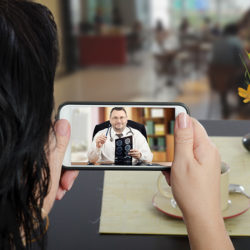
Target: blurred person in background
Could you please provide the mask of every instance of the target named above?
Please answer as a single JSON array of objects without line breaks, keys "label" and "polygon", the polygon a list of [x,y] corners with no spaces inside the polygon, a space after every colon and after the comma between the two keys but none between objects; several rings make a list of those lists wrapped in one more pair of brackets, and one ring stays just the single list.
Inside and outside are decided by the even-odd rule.
[{"label": "blurred person in background", "polygon": [[239,23],[239,32],[244,44],[244,47],[246,51],[250,52],[250,9],[246,11],[246,12],[243,16]]},{"label": "blurred person in background", "polygon": [[66,120],[59,120],[54,124],[51,119],[54,101],[53,94],[55,73],[58,57],[58,47],[56,26],[52,14],[45,6],[25,0],[0,0],[0,118],[0,237],[0,249],[30,249],[33,241],[37,241],[40,248],[45,249],[45,234],[48,227],[48,215],[56,199],[61,199],[66,191],[70,189],[78,173],[77,171],[62,171],[62,163],[70,135],[70,126]]},{"label": "blurred person in background", "polygon": [[223,34],[221,38],[214,42],[211,56],[211,60],[210,63],[216,65],[231,65],[237,67],[242,64],[241,63],[240,56],[244,49],[243,43],[239,36],[238,35],[238,25],[235,23],[230,23],[232,24],[227,24],[224,29]]},{"label": "blurred person in background", "polygon": [[155,39],[157,43],[161,46],[162,46],[164,42],[168,35],[168,33],[166,29],[165,29],[163,24],[161,20],[157,20],[155,30],[154,28],[155,35]]},{"label": "blurred person in background", "polygon": [[214,38],[216,38],[220,36],[221,34],[221,28],[219,23],[218,22],[214,23],[214,24],[211,29],[211,32]]},{"label": "blurred person in background", "polygon": [[118,7],[114,7],[112,11],[112,25],[116,27],[121,27],[123,24],[123,20],[121,14],[121,13]]},{"label": "blurred person in background", "polygon": [[[223,32],[223,35],[214,42],[211,53],[211,57],[209,65],[208,73],[212,89],[218,92],[220,97],[220,101],[222,106],[222,112],[223,118],[228,118],[231,112],[227,96],[230,91],[236,95],[238,94],[234,91],[239,85],[239,83],[244,83],[244,73],[242,64],[241,57],[244,53],[243,43],[238,34],[238,26],[236,23],[232,23],[226,25]],[[240,99],[237,95],[240,104]]]},{"label": "blurred person in background", "polygon": [[97,7],[94,19],[94,28],[96,33],[99,34],[103,31],[102,30],[104,23],[103,11],[101,7]]},{"label": "blurred person in background", "polygon": [[143,28],[142,23],[138,20],[137,20],[133,23],[132,28],[130,33],[127,37],[128,45],[128,52],[130,57],[130,61],[135,64],[139,64],[137,57],[138,52],[142,49],[143,45],[143,36],[142,31],[143,33]]},{"label": "blurred person in background", "polygon": [[191,26],[189,21],[187,17],[183,17],[179,26],[179,34],[178,34],[180,46],[183,47],[190,44],[191,43],[193,43],[193,41],[197,40],[197,34],[194,33],[194,29]]},{"label": "blurred person in background", "polygon": [[93,31],[93,27],[88,21],[84,20],[85,21],[80,22],[79,26],[80,26],[79,28],[81,33],[83,34],[87,34]]},{"label": "blurred person in background", "polygon": [[185,34],[189,32],[190,24],[189,25],[189,20],[185,17],[186,18],[182,18],[179,28],[179,32],[182,34]]},{"label": "blurred person in background", "polygon": [[209,42],[213,40],[212,27],[211,19],[208,17],[204,17],[203,19],[203,23],[201,27],[201,31],[200,38],[202,41]]},{"label": "blurred person in background", "polygon": [[155,30],[155,32],[161,32],[165,30],[164,27],[163,22],[162,24],[162,20],[157,20]]}]

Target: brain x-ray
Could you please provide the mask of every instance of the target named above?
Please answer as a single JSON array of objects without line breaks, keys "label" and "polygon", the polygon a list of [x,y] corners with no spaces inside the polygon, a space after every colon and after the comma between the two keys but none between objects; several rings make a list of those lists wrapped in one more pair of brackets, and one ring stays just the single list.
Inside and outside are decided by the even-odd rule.
[{"label": "brain x-ray", "polygon": [[132,165],[132,158],[129,154],[128,156],[129,151],[133,148],[132,141],[132,136],[126,136],[128,137],[120,138],[115,140],[115,164],[120,165]]}]

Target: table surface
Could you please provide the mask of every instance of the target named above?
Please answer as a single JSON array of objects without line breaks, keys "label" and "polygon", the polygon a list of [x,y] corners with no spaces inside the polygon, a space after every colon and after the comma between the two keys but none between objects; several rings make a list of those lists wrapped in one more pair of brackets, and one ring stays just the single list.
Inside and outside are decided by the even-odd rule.
[{"label": "table surface", "polygon": [[[88,250],[95,249],[114,249],[125,250],[142,249],[146,250],[171,249],[180,249],[184,250],[189,248],[188,238],[186,236],[146,235],[103,235],[99,234],[99,226],[101,207],[104,171],[81,171],[71,191],[66,195],[62,201],[56,201],[54,206],[50,214],[50,226],[48,232],[48,249],[58,249],[62,250],[67,249],[72,249],[76,250],[84,249]],[[209,121],[201,121],[210,136],[242,136],[250,131],[250,121],[219,121],[211,120]],[[232,239],[236,249],[250,249],[250,237],[233,237]]]}]

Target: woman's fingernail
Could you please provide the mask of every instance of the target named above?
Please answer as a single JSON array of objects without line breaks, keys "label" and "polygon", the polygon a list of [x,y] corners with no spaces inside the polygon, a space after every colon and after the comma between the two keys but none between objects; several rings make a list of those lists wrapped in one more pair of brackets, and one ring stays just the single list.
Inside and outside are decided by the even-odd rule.
[{"label": "woman's fingernail", "polygon": [[67,190],[68,191],[72,188],[73,184],[73,181],[69,186]]},{"label": "woman's fingernail", "polygon": [[56,128],[56,132],[60,133],[58,134],[62,136],[66,136],[68,133],[69,129],[69,125],[67,121],[65,120],[60,120],[57,125]]},{"label": "woman's fingernail", "polygon": [[66,192],[66,190],[61,190],[58,195],[58,200],[61,200],[65,194]]},{"label": "woman's fingernail", "polygon": [[181,113],[178,117],[178,128],[179,128],[183,129],[188,127],[188,122],[189,122],[187,114],[183,113]]}]

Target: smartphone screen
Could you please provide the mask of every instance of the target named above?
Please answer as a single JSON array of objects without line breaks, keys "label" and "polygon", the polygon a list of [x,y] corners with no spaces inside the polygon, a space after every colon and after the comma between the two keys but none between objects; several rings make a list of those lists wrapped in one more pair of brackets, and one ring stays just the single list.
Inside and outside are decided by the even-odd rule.
[{"label": "smartphone screen", "polygon": [[169,168],[174,158],[174,129],[175,119],[178,114],[182,112],[189,113],[184,104],[178,103],[112,103],[67,103],[60,106],[58,113],[58,118],[68,120],[71,126],[71,135],[63,163],[63,167],[69,169],[88,169],[99,170],[103,169],[118,170],[163,170]]}]

